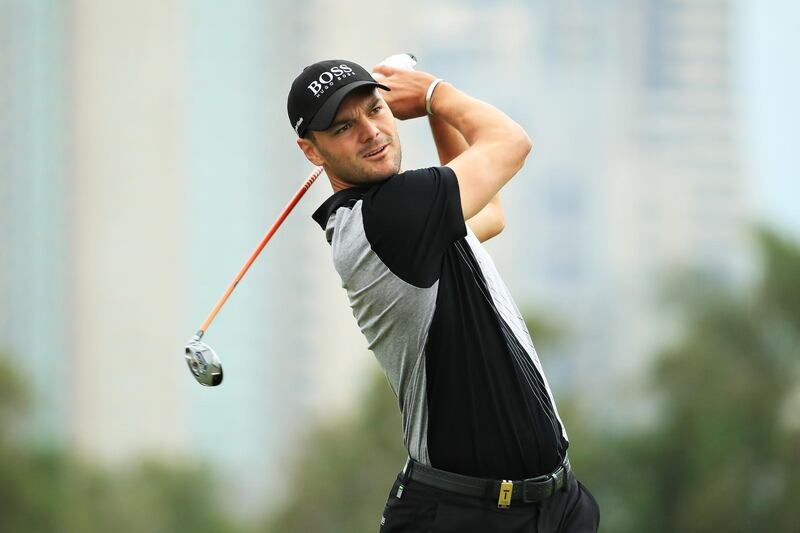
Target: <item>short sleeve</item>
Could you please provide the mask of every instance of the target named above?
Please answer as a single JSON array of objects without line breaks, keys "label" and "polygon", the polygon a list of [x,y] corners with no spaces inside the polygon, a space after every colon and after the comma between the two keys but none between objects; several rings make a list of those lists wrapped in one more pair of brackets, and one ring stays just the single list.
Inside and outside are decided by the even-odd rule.
[{"label": "short sleeve", "polygon": [[419,287],[429,287],[439,278],[443,254],[453,242],[466,236],[467,231],[462,212],[458,182],[455,173],[448,167],[433,167],[401,173],[374,187],[365,195],[362,210],[365,234],[373,251],[392,272],[405,281]]}]

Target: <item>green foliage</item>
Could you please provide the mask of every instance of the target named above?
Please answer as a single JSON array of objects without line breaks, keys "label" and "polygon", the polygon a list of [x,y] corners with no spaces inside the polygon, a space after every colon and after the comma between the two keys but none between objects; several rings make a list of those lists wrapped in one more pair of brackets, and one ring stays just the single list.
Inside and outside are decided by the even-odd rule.
[{"label": "green foliage", "polygon": [[128,469],[110,472],[75,464],[67,465],[68,470],[61,477],[65,490],[60,496],[63,502],[55,514],[68,531],[93,532],[112,531],[119,533],[152,532],[165,533],[181,531],[190,532],[232,532],[237,530],[229,517],[225,516],[214,497],[213,479],[198,469],[173,465],[168,466],[154,461],[145,461]]},{"label": "green foliage", "polygon": [[760,294],[760,303],[765,309],[783,318],[797,328],[800,323],[800,273],[798,269],[800,262],[800,247],[792,243],[786,238],[766,230],[761,230],[760,235],[763,250],[765,274],[763,278]]},{"label": "green foliage", "polygon": [[800,249],[771,234],[763,232],[761,239],[764,260],[762,280],[748,293],[737,294],[705,277],[686,282],[677,300],[684,303],[685,328],[680,340],[663,351],[652,374],[653,387],[660,393],[662,411],[658,425],[651,431],[621,435],[585,435],[576,445],[600,451],[579,469],[597,490],[607,530],[618,532],[708,532],[797,531],[800,515],[800,430],[784,423],[787,402],[800,386]]},{"label": "green foliage", "polygon": [[189,533],[234,533],[245,531],[222,511],[214,494],[214,480],[198,468],[163,464],[155,461],[143,462],[124,470],[107,470],[79,460],[63,450],[39,450],[5,437],[27,403],[27,395],[19,378],[13,374],[6,358],[0,356],[0,518],[0,531],[32,533]]},{"label": "green foliage", "polygon": [[8,363],[6,358],[0,352],[0,450],[9,436],[9,431],[16,420],[27,408],[29,404],[29,399],[20,379],[13,371],[12,366]]},{"label": "green foliage", "polygon": [[565,337],[565,330],[562,324],[554,320],[550,317],[545,317],[532,311],[523,311],[523,314],[526,326],[538,350],[552,346]]},{"label": "green foliage", "polygon": [[392,482],[404,463],[406,455],[402,445],[402,426],[396,401],[383,375],[378,375],[371,383],[357,412],[350,418],[320,427],[310,435],[305,452],[297,463],[292,481],[293,491],[287,504],[269,521],[268,530],[277,533],[305,533],[309,532],[342,533],[374,532],[378,530],[381,514]]}]

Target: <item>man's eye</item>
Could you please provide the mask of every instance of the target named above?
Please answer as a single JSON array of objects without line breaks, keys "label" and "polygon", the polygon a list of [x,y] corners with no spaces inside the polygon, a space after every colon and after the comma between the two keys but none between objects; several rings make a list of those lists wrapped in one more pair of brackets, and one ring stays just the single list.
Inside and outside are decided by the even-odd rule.
[{"label": "man's eye", "polygon": [[334,133],[338,134],[341,133],[345,131],[349,128],[350,125],[349,124],[345,124]]},{"label": "man's eye", "polygon": [[377,106],[372,109],[372,114],[376,114],[378,112],[382,109],[382,106]]}]

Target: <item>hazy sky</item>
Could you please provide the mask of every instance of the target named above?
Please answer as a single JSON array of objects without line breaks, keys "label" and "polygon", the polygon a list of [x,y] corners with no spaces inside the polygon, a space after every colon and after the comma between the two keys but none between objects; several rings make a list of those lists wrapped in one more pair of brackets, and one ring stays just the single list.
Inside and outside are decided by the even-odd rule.
[{"label": "hazy sky", "polygon": [[754,192],[757,212],[762,219],[792,232],[796,238],[800,235],[800,137],[797,132],[800,128],[800,33],[796,30],[800,21],[800,2],[796,0],[740,0],[739,22],[741,26],[740,63],[745,133],[745,141],[752,149],[746,154],[754,180]]}]

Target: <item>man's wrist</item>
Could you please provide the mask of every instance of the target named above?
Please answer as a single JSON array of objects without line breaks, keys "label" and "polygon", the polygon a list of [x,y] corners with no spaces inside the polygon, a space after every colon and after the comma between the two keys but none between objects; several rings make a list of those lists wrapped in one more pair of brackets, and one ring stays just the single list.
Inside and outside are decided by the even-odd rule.
[{"label": "man's wrist", "polygon": [[434,92],[439,84],[445,80],[437,78],[430,84],[427,90],[425,100],[425,108],[427,115],[431,116],[433,115],[432,106],[432,100]]}]

